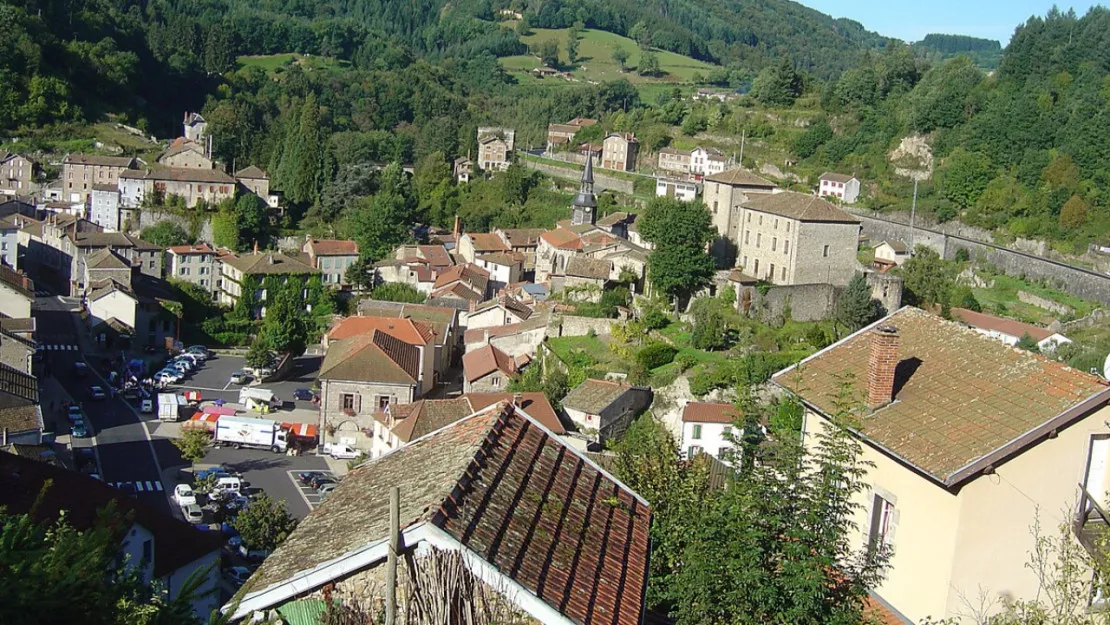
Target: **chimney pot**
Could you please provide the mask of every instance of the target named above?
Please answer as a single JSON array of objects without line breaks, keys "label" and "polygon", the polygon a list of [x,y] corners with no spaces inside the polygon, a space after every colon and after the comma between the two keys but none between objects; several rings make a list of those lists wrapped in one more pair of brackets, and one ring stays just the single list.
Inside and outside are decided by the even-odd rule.
[{"label": "chimney pot", "polygon": [[893,399],[895,373],[899,360],[900,336],[896,327],[892,326],[878,326],[870,334],[870,344],[868,364],[867,393],[867,405],[873,410],[889,404]]},{"label": "chimney pot", "polygon": [[471,312],[472,313],[476,311],[477,306],[477,302],[473,300],[472,299],[469,303],[469,312]]},{"label": "chimney pot", "polygon": [[522,407],[522,393],[516,392],[513,396],[513,405],[517,407]]}]

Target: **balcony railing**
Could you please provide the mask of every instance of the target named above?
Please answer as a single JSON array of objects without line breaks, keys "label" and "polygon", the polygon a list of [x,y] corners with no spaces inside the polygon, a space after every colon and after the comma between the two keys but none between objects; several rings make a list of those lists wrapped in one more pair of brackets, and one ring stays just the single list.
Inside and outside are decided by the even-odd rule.
[{"label": "balcony railing", "polygon": [[1098,503],[1098,499],[1091,495],[1081,483],[1079,487],[1081,495],[1073,523],[1073,530],[1077,538],[1087,551],[1093,555],[1100,550],[1099,537],[1110,529],[1110,514]]}]

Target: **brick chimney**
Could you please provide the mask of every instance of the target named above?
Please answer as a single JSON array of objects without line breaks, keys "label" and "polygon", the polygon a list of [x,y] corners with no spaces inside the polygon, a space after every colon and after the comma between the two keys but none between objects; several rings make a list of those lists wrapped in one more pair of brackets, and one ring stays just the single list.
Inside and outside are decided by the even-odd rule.
[{"label": "brick chimney", "polygon": [[469,305],[468,312],[473,313],[476,311],[477,305],[477,301],[473,300],[472,299],[469,303]]},{"label": "brick chimney", "polygon": [[867,403],[869,408],[876,409],[890,403],[893,399],[895,372],[899,359],[900,336],[896,327],[892,326],[879,326],[870,333],[870,346],[867,377]]}]

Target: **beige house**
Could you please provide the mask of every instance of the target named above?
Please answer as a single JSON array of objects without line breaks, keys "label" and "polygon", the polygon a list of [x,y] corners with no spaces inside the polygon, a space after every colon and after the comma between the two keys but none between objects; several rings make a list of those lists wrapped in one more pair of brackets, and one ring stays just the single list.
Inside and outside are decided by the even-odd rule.
[{"label": "beige house", "polygon": [[477,305],[474,310],[469,311],[466,317],[466,326],[468,330],[491,327],[498,327],[523,322],[532,316],[534,310],[512,296],[502,296]]},{"label": "beige house", "polygon": [[195,142],[182,138],[178,138],[161,154],[156,159],[159,164],[166,167],[173,168],[211,169],[215,166],[213,161],[205,152],[205,147]]},{"label": "beige house", "polygon": [[137,162],[135,158],[76,154],[67,154],[62,160],[62,199],[71,202],[86,202],[94,185],[117,185],[121,173],[135,167]]},{"label": "beige house", "polygon": [[907,244],[900,240],[893,240],[889,241],[884,241],[875,247],[874,256],[874,262],[876,267],[882,271],[886,271],[896,266],[899,266],[912,256],[911,252]]},{"label": "beige house", "polygon": [[[307,277],[320,273],[317,269],[295,257],[272,251],[260,252],[256,249],[253,253],[240,255],[228,254],[219,257],[220,273],[218,288],[218,300],[221,305],[232,307],[242,295],[243,282],[248,277],[255,278],[259,283],[268,276],[275,276],[284,281],[293,276]],[[266,292],[260,288],[259,302],[263,307],[259,314],[264,314],[264,304],[266,300]]]},{"label": "beige house", "polygon": [[682,150],[671,147],[666,147],[659,150],[657,168],[670,172],[686,174],[690,172],[692,153],[688,150]]},{"label": "beige house", "polygon": [[719,235],[735,243],[738,239],[741,205],[745,202],[756,197],[770,194],[776,191],[776,185],[742,168],[737,168],[719,174],[708,176],[703,180],[703,200],[711,212],[713,224],[716,228]]},{"label": "beige house", "polygon": [[201,143],[205,142],[207,138],[207,122],[199,113],[191,112],[185,112],[183,122],[183,134],[184,138],[192,142]]},{"label": "beige house", "polygon": [[634,134],[626,132],[614,132],[605,137],[603,144],[601,167],[621,171],[635,171],[639,144]]},{"label": "beige house", "polygon": [[564,124],[549,124],[547,132],[547,143],[546,150],[551,151],[555,150],[572,142],[577,132],[583,128],[595,125],[598,120],[586,118],[576,118]]},{"label": "beige house", "polygon": [[783,192],[752,198],[742,205],[737,257],[739,266],[747,275],[779,285],[811,284],[822,283],[844,287],[859,269],[857,250],[860,225],[858,220],[821,198],[794,192]]},{"label": "beige house", "polygon": [[169,263],[168,278],[194,283],[208,291],[212,294],[213,300],[218,296],[221,268],[218,258],[217,251],[206,243],[176,246],[168,248],[167,253]]},{"label": "beige house", "polygon": [[0,150],[0,195],[26,196],[32,192],[32,188],[34,176],[34,163],[28,159],[20,155]]},{"label": "beige house", "polygon": [[477,164],[482,171],[503,171],[508,168],[514,148],[515,130],[498,127],[479,127],[477,131],[478,145],[478,155]]},{"label": "beige house", "polygon": [[458,240],[456,254],[469,263],[475,263],[478,256],[486,254],[505,252],[510,252],[509,245],[497,233],[462,233]]},{"label": "beige house", "polygon": [[253,193],[264,200],[272,208],[278,208],[280,201],[279,195],[270,193],[270,179],[267,173],[261,169],[255,166],[249,166],[235,173],[234,177],[241,187]]},{"label": "beige house", "polygon": [[347,270],[359,260],[359,248],[357,242],[350,240],[322,240],[309,237],[301,250],[307,255],[311,265],[321,271],[323,280],[327,285],[338,286],[347,285],[346,274]]},{"label": "beige house", "polygon": [[211,205],[235,197],[237,180],[218,169],[182,168],[158,168],[147,171],[129,171],[120,176],[121,180],[130,181],[121,185],[121,189],[127,188],[126,198],[130,193],[131,184],[136,185],[141,191],[139,197],[128,197],[127,206],[141,206],[144,199],[149,196],[160,199],[176,196],[183,198],[187,207],[194,207],[201,199]]},{"label": "beige house", "polygon": [[999,611],[1003,599],[1034,600],[1041,594],[1036,573],[1026,565],[1035,547],[1031,527],[1039,521],[1043,535],[1055,535],[1057,528],[1072,526],[1080,543],[1090,547],[1084,527],[1097,516],[1084,491],[1105,504],[1110,480],[1110,389],[1104,380],[1032,353],[1014,349],[967,328],[908,306],[773,377],[775,382],[798,395],[805,404],[804,436],[807,445],[817,445],[815,436],[833,422],[837,392],[850,379],[862,410],[841,423],[863,442],[862,459],[870,463],[862,480],[868,488],[857,499],[855,545],[891,550],[890,567],[876,593],[909,622],[948,618],[971,624],[972,610]]},{"label": "beige house", "polygon": [[435,372],[438,377],[449,369],[454,359],[454,355],[461,342],[461,335],[459,327],[460,312],[453,308],[438,307],[424,305],[363,299],[358,306],[358,314],[366,316],[389,317],[401,318],[423,323],[431,327],[434,333],[435,349]]}]

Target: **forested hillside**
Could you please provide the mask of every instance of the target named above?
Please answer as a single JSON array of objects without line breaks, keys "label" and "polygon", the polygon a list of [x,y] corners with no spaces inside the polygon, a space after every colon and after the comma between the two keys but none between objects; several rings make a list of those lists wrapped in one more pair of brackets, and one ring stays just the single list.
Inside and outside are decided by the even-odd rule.
[{"label": "forested hillside", "polygon": [[960,35],[942,34],[928,34],[920,41],[911,45],[919,55],[931,63],[936,64],[953,57],[962,55],[970,58],[981,67],[992,70],[997,67],[1002,54],[1002,47],[999,41]]}]

